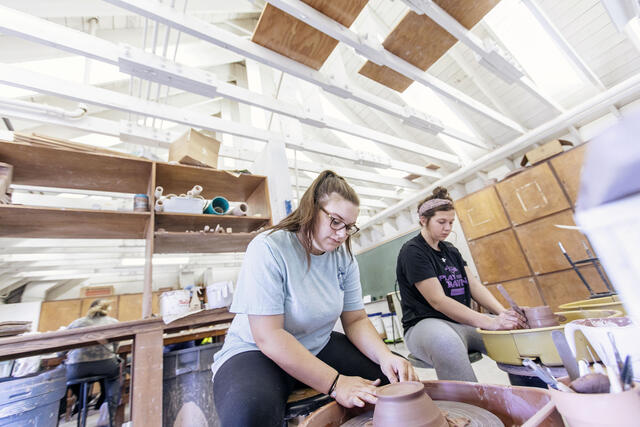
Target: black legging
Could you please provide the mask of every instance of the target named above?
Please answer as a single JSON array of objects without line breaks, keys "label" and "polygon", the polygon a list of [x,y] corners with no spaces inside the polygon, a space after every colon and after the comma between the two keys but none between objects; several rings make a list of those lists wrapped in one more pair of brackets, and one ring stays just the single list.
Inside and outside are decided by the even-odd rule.
[{"label": "black legging", "polygon": [[[284,419],[286,402],[288,397],[295,387],[301,383],[287,373],[260,351],[248,351],[233,356],[220,367],[214,378],[214,399],[216,408],[222,427],[281,427]],[[378,365],[361,353],[348,339],[344,334],[332,332],[328,343],[316,357],[336,369],[340,374],[348,376],[358,376],[371,380],[380,379],[384,385],[389,382]]]}]

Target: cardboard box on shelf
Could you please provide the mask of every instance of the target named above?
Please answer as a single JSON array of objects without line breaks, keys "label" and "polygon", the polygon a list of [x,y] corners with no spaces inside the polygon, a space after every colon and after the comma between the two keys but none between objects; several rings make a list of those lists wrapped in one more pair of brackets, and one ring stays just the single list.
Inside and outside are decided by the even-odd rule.
[{"label": "cardboard box on shelf", "polygon": [[539,162],[564,151],[563,146],[574,146],[570,141],[560,140],[556,139],[541,145],[533,149],[526,153],[521,162],[521,166],[525,166],[528,164],[533,165]]},{"label": "cardboard box on shelf", "polygon": [[171,144],[169,150],[169,161],[176,161],[182,164],[205,167],[217,168],[218,154],[221,142],[214,138],[192,129],[191,129],[182,136]]}]

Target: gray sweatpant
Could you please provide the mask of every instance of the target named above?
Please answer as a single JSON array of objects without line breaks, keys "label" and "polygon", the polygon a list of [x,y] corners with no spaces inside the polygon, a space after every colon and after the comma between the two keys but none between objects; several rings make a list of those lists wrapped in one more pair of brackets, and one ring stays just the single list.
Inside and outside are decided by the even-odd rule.
[{"label": "gray sweatpant", "polygon": [[413,356],[430,364],[435,368],[438,380],[453,380],[478,382],[468,358],[469,350],[479,351],[486,354],[486,350],[481,337],[474,327],[435,318],[428,318],[422,320],[408,330],[404,336],[407,347]]}]

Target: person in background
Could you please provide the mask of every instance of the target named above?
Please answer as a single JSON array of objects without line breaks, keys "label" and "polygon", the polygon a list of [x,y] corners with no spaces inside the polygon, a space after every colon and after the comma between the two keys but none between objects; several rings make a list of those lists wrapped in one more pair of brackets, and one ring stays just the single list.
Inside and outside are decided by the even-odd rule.
[{"label": "person in background", "polygon": [[[79,348],[69,351],[65,362],[67,370],[67,380],[75,379],[92,376],[107,375],[103,388],[108,406],[112,425],[115,418],[115,412],[119,401],[120,387],[120,361],[116,353],[116,343]],[[107,316],[110,304],[107,300],[98,299],[92,302],[86,316],[75,320],[67,327],[69,329],[118,323],[117,319]],[[78,395],[77,390],[73,391]]]},{"label": "person in background", "polygon": [[[471,272],[458,250],[450,243],[444,241],[451,232],[455,214],[452,200],[445,188],[437,187],[432,194],[418,205],[418,216],[421,226],[420,233],[403,245],[397,258],[396,273],[400,293],[403,318],[404,337],[408,349],[416,357],[433,365],[440,380],[478,381],[468,358],[469,349],[486,353],[481,337],[476,328],[491,330],[506,330],[525,327],[525,320],[514,311],[505,309]],[[479,313],[470,308],[471,298],[497,316],[491,316]]]},{"label": "person in background", "polygon": [[[362,406],[366,403],[375,403],[377,386],[385,383],[418,379],[412,367],[406,360],[391,353],[381,339],[364,311],[358,265],[351,251],[350,237],[359,230],[355,224],[359,209],[359,198],[343,178],[331,171],[323,171],[301,197],[299,207],[277,225],[255,237],[248,246],[238,278],[237,288],[230,311],[236,313],[222,349],[214,357],[214,400],[222,427],[282,426],[287,398],[296,385],[302,383],[331,396],[345,407]],[[346,334],[331,331],[339,317]]]}]

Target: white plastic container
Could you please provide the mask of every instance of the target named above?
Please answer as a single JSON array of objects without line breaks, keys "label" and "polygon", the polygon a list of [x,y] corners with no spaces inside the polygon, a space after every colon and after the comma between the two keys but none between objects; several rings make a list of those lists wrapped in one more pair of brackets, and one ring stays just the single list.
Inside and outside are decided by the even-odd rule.
[{"label": "white plastic container", "polygon": [[190,305],[191,293],[187,290],[175,290],[173,291],[163,292],[159,298],[160,312],[163,318],[166,317],[180,316],[190,312]]},{"label": "white plastic container", "polygon": [[395,314],[391,313],[385,313],[381,315],[381,316],[385,331],[387,340],[393,341],[394,339],[397,340],[400,338],[399,332],[394,330],[394,320]]},{"label": "white plastic container", "polygon": [[382,313],[381,312],[377,312],[375,313],[371,313],[367,315],[369,319],[377,331],[380,338],[385,339],[386,337],[385,329],[381,318]]},{"label": "white plastic container", "polygon": [[185,213],[198,214],[202,214],[205,202],[205,200],[198,198],[174,197],[164,199],[162,204],[164,212]]},{"label": "white plastic container", "polygon": [[207,304],[206,305],[207,309],[212,309],[230,306],[233,298],[233,281],[222,281],[220,282],[216,282],[211,284],[206,287]]}]

